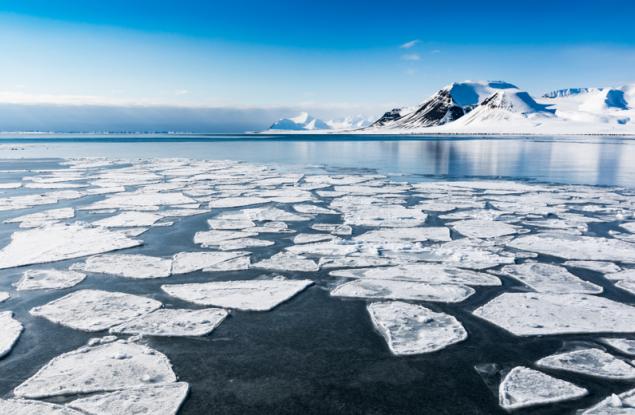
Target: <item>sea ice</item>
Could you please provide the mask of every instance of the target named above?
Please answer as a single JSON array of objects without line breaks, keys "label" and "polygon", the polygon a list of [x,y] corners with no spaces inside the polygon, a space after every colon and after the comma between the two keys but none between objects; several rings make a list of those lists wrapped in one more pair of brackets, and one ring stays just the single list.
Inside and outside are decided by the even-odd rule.
[{"label": "sea ice", "polygon": [[[251,261],[249,256],[245,255],[237,258],[225,261],[215,265],[204,268],[203,271],[208,272],[236,271],[249,269],[251,266]],[[239,253],[239,251],[235,251],[234,253]]]},{"label": "sea ice", "polygon": [[392,243],[415,242],[419,242],[431,240],[434,241],[451,241],[449,229],[445,227],[423,227],[409,228],[403,227],[401,228],[396,228],[372,230],[357,236],[353,239],[357,241],[379,243]]},{"label": "sea ice", "polygon": [[70,402],[67,406],[80,410],[89,415],[125,415],[129,414],[140,415],[176,415],[187,395],[189,387],[184,381],[153,386],[144,386],[103,394],[95,395]]},{"label": "sea ice", "polygon": [[80,270],[85,272],[100,273],[128,278],[135,278],[139,279],[152,278],[162,278],[170,276],[172,265],[172,260],[158,257],[136,254],[108,254],[89,257],[82,263],[74,264],[71,269]]},{"label": "sea ice", "polygon": [[14,399],[4,400],[0,399],[0,413],[8,415],[85,415],[82,413],[74,410],[65,406],[40,401],[21,399]]},{"label": "sea ice", "polygon": [[246,252],[224,252],[206,251],[204,252],[181,252],[174,255],[172,263],[171,274],[182,274],[197,271],[202,269],[211,268],[220,264],[249,254]]},{"label": "sea ice", "polygon": [[352,230],[351,226],[342,224],[314,224],[310,227],[314,230],[324,232],[328,232],[334,235],[343,236],[347,236],[352,234]]},{"label": "sea ice", "polygon": [[635,295],[635,281],[623,280],[616,282],[615,286],[634,295]]},{"label": "sea ice", "polygon": [[632,389],[618,395],[613,394],[592,407],[582,412],[582,415],[631,415],[635,414],[635,389]]},{"label": "sea ice", "polygon": [[213,282],[203,283],[162,285],[162,289],[168,294],[183,300],[202,305],[254,311],[267,311],[288,300],[312,284],[312,280],[298,280],[262,279],[260,280],[248,280]]},{"label": "sea ice", "polygon": [[265,198],[257,197],[227,197],[229,198],[224,198],[212,200],[209,204],[209,208],[228,208],[241,207],[245,206],[262,204],[270,202],[270,200]]},{"label": "sea ice", "polygon": [[590,376],[611,379],[615,379],[626,380],[635,379],[635,368],[622,360],[616,358],[610,354],[595,348],[579,350],[552,355],[541,359],[536,362],[537,366],[544,368],[561,370],[584,374]]},{"label": "sea ice", "polygon": [[161,303],[149,298],[117,292],[112,292],[97,290],[88,289],[76,291],[42,306],[31,308],[30,313],[35,316],[43,317],[51,321],[74,329],[91,332],[103,330],[115,325],[128,321],[139,316],[153,311],[161,307]]},{"label": "sea ice", "polygon": [[18,321],[13,318],[13,313],[10,311],[0,312],[0,327],[2,328],[0,331],[0,359],[9,353],[20,336],[23,330],[23,325]]},{"label": "sea ice", "polygon": [[280,252],[269,258],[253,264],[253,268],[261,268],[285,271],[315,272],[319,270],[318,264],[312,260],[299,255],[296,255],[285,252]]},{"label": "sea ice", "polygon": [[194,244],[200,244],[204,247],[210,247],[222,245],[226,241],[237,239],[243,239],[259,235],[255,232],[248,232],[228,230],[213,230],[209,231],[200,231],[195,233],[194,238]]},{"label": "sea ice", "polygon": [[512,410],[532,406],[559,402],[576,399],[587,395],[588,391],[571,383],[556,378],[526,367],[519,366],[512,369],[504,378],[499,386],[499,403],[505,410]]},{"label": "sea ice", "polygon": [[515,279],[519,281],[537,292],[548,293],[563,293],[598,294],[602,293],[603,288],[595,284],[585,281],[570,273],[563,267],[556,265],[533,262],[525,262],[525,263],[514,265],[507,265],[501,269],[501,274]]},{"label": "sea ice", "polygon": [[450,284],[429,284],[406,281],[384,280],[369,280],[355,280],[340,285],[331,291],[331,296],[344,297],[375,298],[382,299],[408,300],[438,302],[453,303],[461,302],[476,292],[471,288],[466,286]]},{"label": "sea ice", "polygon": [[610,280],[615,281],[626,281],[635,282],[635,269],[627,269],[618,272],[608,273],[604,274],[604,277]]},{"label": "sea ice", "polygon": [[5,301],[10,298],[10,294],[8,292],[0,291],[0,303],[4,302]]},{"label": "sea ice", "polygon": [[14,395],[23,398],[42,398],[54,396],[113,391],[150,385],[175,382],[176,378],[168,358],[160,352],[145,346],[130,342],[118,341],[90,346],[85,346],[54,358],[30,378],[14,389]]},{"label": "sea ice", "polygon": [[525,293],[503,293],[483,306],[475,310],[473,314],[503,328],[516,335],[521,336],[578,333],[635,333],[635,327],[632,323],[635,319],[635,307],[592,295],[576,294]]},{"label": "sea ice", "polygon": [[459,321],[452,316],[442,313],[437,313],[419,305],[396,301],[394,302],[379,302],[369,304],[367,308],[373,323],[385,339],[392,353],[396,355],[407,355],[433,352],[467,339],[467,333]]},{"label": "sea ice", "polygon": [[96,202],[90,205],[81,207],[80,209],[91,210],[115,208],[125,210],[156,210],[157,206],[161,206],[166,205],[170,206],[196,204],[196,200],[188,197],[179,192],[169,193],[149,192],[140,191],[136,192],[126,192],[114,194],[106,199]]},{"label": "sea ice", "polygon": [[8,223],[19,223],[20,228],[35,228],[56,222],[60,220],[73,218],[75,216],[75,212],[73,208],[62,208],[58,209],[52,209],[41,212],[33,213],[6,220],[3,222]]},{"label": "sea ice", "polygon": [[569,267],[587,269],[593,271],[603,273],[613,273],[617,272],[621,270],[621,268],[612,262],[596,261],[570,260],[572,261],[567,261],[562,264]]},{"label": "sea ice", "polygon": [[238,239],[233,239],[225,241],[219,246],[219,249],[224,251],[244,249],[248,248],[263,247],[274,245],[273,241],[266,240],[253,238],[240,238]]},{"label": "sea ice", "polygon": [[300,233],[295,236],[293,240],[294,244],[300,244],[320,242],[328,241],[332,241],[336,239],[336,236],[328,234],[320,234],[304,233]]},{"label": "sea ice", "polygon": [[78,224],[70,225],[53,225],[12,233],[11,242],[0,251],[0,269],[40,263],[53,262],[137,246],[141,245],[142,241],[129,238],[121,233],[115,232],[99,227],[90,227]]},{"label": "sea ice", "polygon": [[297,204],[292,206],[294,210],[299,213],[306,214],[329,214],[327,215],[340,214],[336,211],[331,209],[309,204]]},{"label": "sea ice", "polygon": [[540,234],[533,234],[519,237],[513,240],[508,246],[514,248],[558,257],[571,260],[575,259],[586,260],[611,261],[635,262],[635,245],[615,239],[609,239],[600,237],[580,236],[563,234],[545,233]]},{"label": "sea ice", "polygon": [[220,219],[211,219],[207,221],[210,228],[214,230],[242,230],[246,228],[255,227],[256,225],[254,222],[248,219],[238,219],[234,220]]},{"label": "sea ice", "polygon": [[31,269],[24,272],[20,280],[15,285],[18,291],[26,290],[49,289],[60,289],[73,287],[81,282],[86,278],[85,274],[79,272],[67,270],[47,269]]},{"label": "sea ice", "polygon": [[619,338],[600,338],[599,341],[621,352],[630,356],[635,356],[635,339]]},{"label": "sea ice", "polygon": [[154,225],[159,220],[163,218],[162,214],[148,212],[126,211],[114,216],[108,217],[97,221],[92,224],[105,227],[111,227],[115,228],[120,227],[145,227]]},{"label": "sea ice", "polygon": [[338,240],[332,240],[334,241],[311,243],[291,246],[285,249],[289,252],[295,254],[302,255],[306,254],[316,256],[345,256],[359,251],[357,245],[348,243]]},{"label": "sea ice", "polygon": [[445,265],[473,269],[486,269],[505,264],[511,264],[515,262],[514,256],[507,256],[499,255],[500,249],[487,245],[483,241],[464,238],[438,245],[427,247],[420,257],[422,260],[434,262],[441,262]]},{"label": "sea ice", "polygon": [[472,238],[491,238],[519,233],[518,232],[521,228],[506,223],[501,221],[494,221],[473,219],[471,220],[465,220],[454,222],[450,224],[454,230],[467,237]]},{"label": "sea ice", "polygon": [[110,328],[110,333],[137,334],[152,336],[203,336],[212,332],[227,317],[228,313],[226,310],[218,308],[200,309],[196,310],[182,309],[166,309],[162,308],[141,316],[117,326]]}]

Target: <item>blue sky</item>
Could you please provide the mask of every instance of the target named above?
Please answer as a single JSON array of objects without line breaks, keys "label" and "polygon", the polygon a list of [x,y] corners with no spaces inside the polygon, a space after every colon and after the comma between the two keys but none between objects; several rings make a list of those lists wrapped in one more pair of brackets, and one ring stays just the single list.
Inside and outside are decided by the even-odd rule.
[{"label": "blue sky", "polygon": [[469,79],[504,79],[536,95],[561,87],[618,85],[635,81],[635,31],[632,27],[635,2],[627,0],[578,1],[398,1],[235,1],[5,0],[0,3],[0,48],[3,56],[0,68],[0,102],[130,105],[166,105],[247,108],[307,108],[320,115],[365,113],[374,115],[392,106],[416,104],[450,81]]}]

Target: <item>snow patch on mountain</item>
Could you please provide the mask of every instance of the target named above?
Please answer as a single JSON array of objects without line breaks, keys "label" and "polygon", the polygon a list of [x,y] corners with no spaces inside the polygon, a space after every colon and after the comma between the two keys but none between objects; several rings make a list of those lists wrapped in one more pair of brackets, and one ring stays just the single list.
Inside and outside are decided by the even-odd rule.
[{"label": "snow patch on mountain", "polygon": [[303,112],[294,117],[288,118],[283,118],[273,123],[269,130],[285,130],[296,131],[319,130],[326,130],[331,128],[327,123],[310,115],[307,112]]}]

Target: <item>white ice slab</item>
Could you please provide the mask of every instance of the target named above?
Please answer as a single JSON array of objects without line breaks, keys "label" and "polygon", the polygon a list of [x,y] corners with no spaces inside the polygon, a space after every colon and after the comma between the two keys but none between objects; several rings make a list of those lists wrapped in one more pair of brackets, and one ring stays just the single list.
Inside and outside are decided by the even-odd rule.
[{"label": "white ice slab", "polygon": [[475,292],[472,288],[465,286],[450,284],[429,284],[406,281],[382,280],[356,280],[340,285],[331,291],[331,296],[344,297],[371,298],[386,299],[407,300],[454,303],[460,302],[466,299]]},{"label": "white ice slab", "polygon": [[288,300],[312,284],[312,280],[300,280],[264,279],[262,280],[247,280],[214,282],[194,284],[180,284],[164,285],[160,287],[168,294],[186,301],[201,305],[221,307],[255,311],[267,311]]},{"label": "white ice slab", "polygon": [[454,230],[467,237],[474,238],[491,238],[514,234],[518,232],[520,228],[501,221],[493,221],[472,219],[474,220],[465,220],[454,222],[451,225]]},{"label": "white ice slab", "polygon": [[12,233],[11,242],[0,251],[0,269],[40,263],[53,262],[137,246],[141,245],[142,241],[129,238],[121,233],[110,231],[100,227],[90,227],[77,224],[71,225],[55,225]]},{"label": "white ice slab", "polygon": [[0,291],[0,303],[4,302],[5,301],[10,298],[10,294],[8,292]]},{"label": "white ice slab", "polygon": [[261,268],[286,271],[315,272],[319,270],[318,264],[312,260],[299,255],[291,254],[287,252],[279,252],[271,257],[253,264],[253,268]]},{"label": "white ice slab", "polygon": [[203,336],[212,332],[227,317],[228,313],[226,310],[218,308],[209,308],[196,310],[182,309],[158,309],[148,314],[143,315],[120,325],[110,328],[110,333],[135,334],[139,334],[153,336]]},{"label": "white ice slab", "polygon": [[367,308],[373,323],[385,339],[392,353],[396,355],[409,355],[434,352],[466,339],[467,333],[459,321],[452,316],[442,313],[438,313],[418,305],[396,301],[394,302],[379,302],[369,304]]},{"label": "white ice slab", "polygon": [[4,223],[20,223],[20,228],[35,228],[47,225],[60,220],[73,218],[75,216],[75,212],[73,208],[62,208],[58,209],[52,209],[44,211],[25,215],[18,217],[5,220]]},{"label": "white ice slab", "polygon": [[547,233],[541,234],[533,234],[519,237],[513,240],[508,246],[518,249],[549,255],[571,260],[577,259],[582,260],[615,261],[635,262],[635,244],[631,244],[617,239],[609,239],[601,237],[579,236],[563,234]]},{"label": "white ice slab", "polygon": [[624,380],[635,379],[635,367],[599,349],[593,348],[578,350],[548,356],[537,361],[536,365],[543,368],[562,370],[567,371],[584,374],[590,376],[602,378]]},{"label": "white ice slab", "polygon": [[84,393],[105,392],[144,386],[175,382],[176,378],[168,358],[158,351],[145,346],[129,342],[115,341],[109,343],[83,347],[56,357],[49,362],[30,378],[14,389],[14,396],[25,398],[37,398]]},{"label": "white ice slab", "polygon": [[573,384],[526,367],[519,366],[512,369],[504,378],[499,387],[499,402],[500,406],[507,410],[511,410],[533,406],[559,402],[576,399],[580,398],[588,394],[587,390]]},{"label": "white ice slab", "polygon": [[515,279],[519,281],[537,292],[548,293],[563,293],[596,294],[602,293],[603,288],[590,282],[581,279],[567,271],[564,267],[551,264],[532,262],[525,262],[525,263],[514,265],[507,265],[501,269],[501,274]]},{"label": "white ice slab", "polygon": [[301,233],[295,236],[293,240],[294,244],[300,244],[320,242],[336,240],[336,236],[328,234]]},{"label": "white ice slab", "polygon": [[611,273],[607,273],[603,276],[606,278],[613,281],[626,281],[635,282],[635,269],[627,269],[617,272]]},{"label": "white ice slab", "polygon": [[99,226],[116,228],[119,227],[142,227],[151,226],[164,217],[162,214],[148,212],[128,211],[109,217],[94,222],[93,224]]},{"label": "white ice slab", "polygon": [[218,246],[223,244],[226,241],[251,237],[259,235],[255,232],[249,232],[226,230],[213,230],[209,231],[204,231],[196,232],[194,236],[194,244],[200,244],[204,247]]},{"label": "white ice slab", "polygon": [[615,283],[615,286],[632,294],[635,295],[635,281],[623,280],[622,280]]},{"label": "white ice slab", "polygon": [[5,355],[9,353],[19,338],[23,330],[23,325],[18,321],[13,318],[13,313],[10,311],[0,312],[0,358],[4,357]]},{"label": "white ice slab", "polygon": [[161,307],[161,303],[149,298],[117,292],[111,292],[91,289],[76,291],[42,306],[31,308],[30,313],[35,316],[43,317],[53,322],[79,330],[92,332],[106,329],[155,310]]},{"label": "white ice slab", "polygon": [[85,262],[73,265],[72,269],[80,270],[93,273],[100,273],[128,278],[144,279],[155,278],[164,278],[170,276],[172,265],[172,260],[158,257],[136,254],[108,254],[89,257]]},{"label": "white ice slab", "polygon": [[498,253],[499,250],[485,244],[480,240],[473,240],[465,238],[426,248],[421,258],[427,261],[440,262],[444,265],[451,266],[474,269],[485,269],[505,264],[511,264],[515,262],[514,256],[504,256]]},{"label": "white ice slab", "polygon": [[333,268],[362,267],[368,267],[375,266],[379,267],[386,266],[390,266],[402,263],[403,261],[396,260],[392,258],[381,257],[365,255],[361,255],[359,256],[343,256],[321,257],[319,261],[319,266],[324,269]]},{"label": "white ice slab", "polygon": [[209,204],[209,208],[231,208],[262,204],[270,202],[270,200],[265,198],[257,197],[229,197],[227,198],[223,198],[212,200]]},{"label": "white ice slab", "polygon": [[197,201],[178,192],[169,193],[149,192],[126,192],[114,194],[106,199],[94,203],[90,205],[81,207],[81,209],[93,210],[100,209],[108,209],[113,208],[127,210],[155,210],[157,206],[162,206],[166,205],[171,206],[195,204]]},{"label": "white ice slab", "polygon": [[317,231],[328,232],[334,235],[343,236],[347,236],[352,234],[352,230],[351,226],[342,224],[314,224],[310,227]]},{"label": "white ice slab", "polygon": [[209,219],[208,222],[209,227],[214,230],[240,230],[256,226],[254,222],[248,219],[226,220],[228,219]]},{"label": "white ice slab", "polygon": [[189,387],[186,382],[180,382],[160,385],[134,388],[103,394],[96,395],[70,402],[67,406],[80,410],[89,415],[125,415],[129,414],[142,415],[176,415],[180,407],[187,396]]},{"label": "white ice slab", "polygon": [[0,414],[13,415],[84,415],[84,414],[62,405],[52,404],[52,403],[23,399],[14,399],[4,400],[0,399]]},{"label": "white ice slab", "polygon": [[575,294],[517,293],[503,293],[483,306],[475,310],[473,314],[501,327],[516,335],[521,336],[578,333],[635,333],[635,327],[632,323],[635,319],[635,307],[631,306],[593,295]]},{"label": "white ice slab", "polygon": [[274,245],[273,241],[261,239],[251,238],[240,238],[224,241],[218,248],[224,251],[237,250],[250,248],[265,247]]},{"label": "white ice slab", "polygon": [[596,261],[573,260],[564,262],[564,265],[569,267],[585,269],[597,272],[604,273],[613,273],[617,272],[621,270],[621,268],[612,262]]},{"label": "white ice slab", "polygon": [[631,415],[635,414],[635,388],[618,395],[617,394],[613,394],[592,407],[582,412],[582,415]]},{"label": "white ice slab", "polygon": [[295,211],[299,213],[306,214],[329,214],[327,215],[340,214],[337,211],[319,206],[315,205],[307,204],[297,204],[292,206]]},{"label": "white ice slab", "polygon": [[[218,264],[208,267],[204,268],[203,271],[208,272],[238,271],[243,270],[249,269],[251,266],[251,262],[250,257],[245,255],[237,258],[222,262]],[[232,253],[237,253],[240,251],[236,251]]]},{"label": "white ice slab", "polygon": [[354,244],[346,243],[340,240],[331,240],[333,241],[311,243],[296,245],[286,248],[288,252],[295,254],[301,255],[324,256],[343,256],[358,252],[358,246]]},{"label": "white ice slab", "polygon": [[599,341],[627,355],[631,356],[635,356],[635,339],[619,338],[600,338]]},{"label": "white ice slab", "polygon": [[30,269],[23,273],[21,278],[15,285],[18,291],[26,290],[49,289],[60,289],[73,287],[81,282],[85,279],[86,275],[82,273],[68,270],[46,269]]},{"label": "white ice slab", "polygon": [[400,228],[396,228],[372,230],[353,238],[357,241],[379,243],[421,242],[430,240],[435,241],[451,241],[449,229],[445,227],[425,227],[407,228],[404,227]]},{"label": "white ice slab", "polygon": [[224,262],[238,258],[248,254],[248,252],[228,252],[207,251],[203,252],[181,252],[174,255],[172,263],[171,274],[183,274],[214,267]]}]

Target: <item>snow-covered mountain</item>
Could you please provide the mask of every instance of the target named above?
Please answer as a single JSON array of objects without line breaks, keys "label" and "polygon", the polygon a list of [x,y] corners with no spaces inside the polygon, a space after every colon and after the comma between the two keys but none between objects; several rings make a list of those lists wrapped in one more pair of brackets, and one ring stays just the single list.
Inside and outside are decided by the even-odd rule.
[{"label": "snow-covered mountain", "polygon": [[269,129],[270,130],[295,131],[327,130],[331,128],[327,123],[310,115],[306,112],[303,112],[296,116],[289,118],[283,118],[273,123]]},{"label": "snow-covered mountain", "polygon": [[347,130],[363,128],[368,127],[373,121],[373,119],[360,114],[358,115],[345,117],[326,121],[326,123],[331,129],[336,130]]}]

